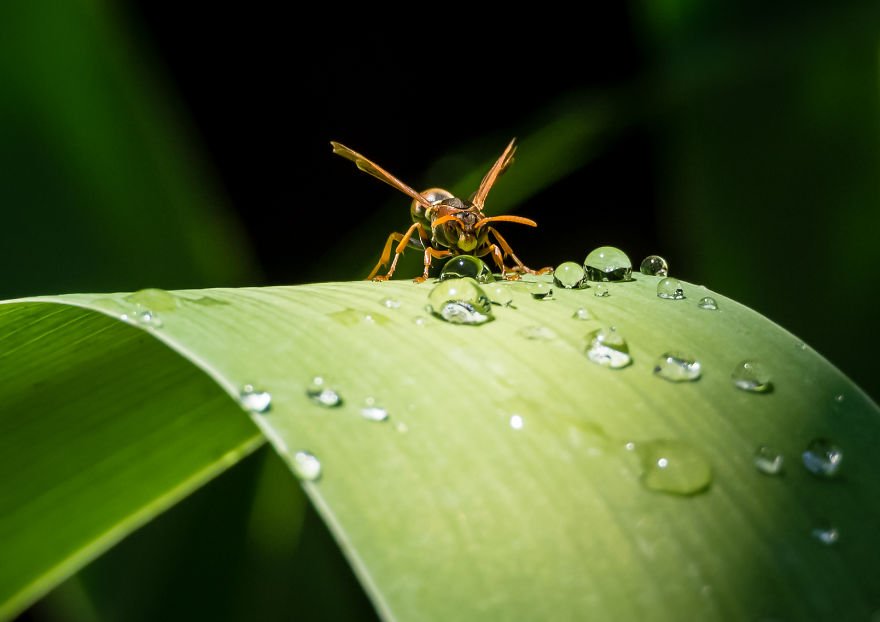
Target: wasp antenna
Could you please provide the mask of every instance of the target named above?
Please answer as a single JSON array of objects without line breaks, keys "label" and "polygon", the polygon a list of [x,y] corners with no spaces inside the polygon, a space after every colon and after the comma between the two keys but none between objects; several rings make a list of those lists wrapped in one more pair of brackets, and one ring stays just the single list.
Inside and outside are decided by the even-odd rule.
[{"label": "wasp antenna", "polygon": [[530,219],[524,217],[509,215],[500,215],[502,216],[487,217],[480,220],[475,224],[475,228],[478,229],[491,222],[504,221],[527,225],[528,226],[537,227],[537,223]]}]

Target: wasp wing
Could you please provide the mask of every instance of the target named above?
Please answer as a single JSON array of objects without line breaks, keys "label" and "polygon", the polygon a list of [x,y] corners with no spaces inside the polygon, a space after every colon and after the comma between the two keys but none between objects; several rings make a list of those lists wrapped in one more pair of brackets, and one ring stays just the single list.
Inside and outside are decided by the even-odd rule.
[{"label": "wasp wing", "polygon": [[472,203],[482,212],[486,197],[500,174],[504,172],[508,166],[512,163],[514,154],[516,150],[515,141],[515,137],[510,142],[502,154],[482,180],[478,189],[474,195]]},{"label": "wasp wing", "polygon": [[382,168],[362,155],[337,142],[331,141],[331,145],[334,153],[354,162],[359,169],[392,186],[427,208],[432,205],[426,198],[409,186],[405,184]]}]

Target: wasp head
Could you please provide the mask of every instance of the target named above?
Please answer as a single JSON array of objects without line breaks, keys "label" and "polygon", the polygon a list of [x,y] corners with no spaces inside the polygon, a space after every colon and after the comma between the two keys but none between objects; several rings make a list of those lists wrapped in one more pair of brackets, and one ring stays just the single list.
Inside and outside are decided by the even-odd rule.
[{"label": "wasp head", "polygon": [[455,254],[464,254],[472,252],[487,241],[487,230],[479,228],[476,224],[484,218],[477,207],[469,201],[465,201],[456,197],[441,200],[431,207],[431,223],[434,243],[447,248]]}]

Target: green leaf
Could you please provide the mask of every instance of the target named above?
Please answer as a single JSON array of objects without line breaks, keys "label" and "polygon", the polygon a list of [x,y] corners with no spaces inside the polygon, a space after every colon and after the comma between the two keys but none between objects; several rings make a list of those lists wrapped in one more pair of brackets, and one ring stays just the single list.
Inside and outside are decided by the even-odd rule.
[{"label": "green leaf", "polygon": [[[684,284],[685,300],[661,300],[656,295],[657,278],[637,274],[634,281],[608,284],[610,297],[595,297],[595,289],[555,291],[552,299],[534,300],[528,283],[505,282],[515,305],[494,308],[495,320],[477,327],[448,324],[424,312],[431,284],[355,282],[255,289],[180,291],[173,295],[81,295],[14,301],[0,308],[4,403],[22,406],[0,411],[4,429],[3,470],[8,490],[0,502],[0,543],[9,554],[0,577],[0,599],[15,598],[3,611],[13,612],[52,582],[47,567],[84,562],[62,551],[103,529],[120,536],[133,522],[113,524],[104,507],[128,502],[128,469],[145,469],[140,485],[155,490],[173,479],[168,466],[201,453],[235,459],[228,448],[253,445],[249,424],[222,431],[244,384],[272,393],[271,409],[251,417],[296,473],[297,452],[309,451],[321,461],[322,473],[302,486],[329,526],[379,611],[387,619],[701,619],[818,618],[865,619],[880,606],[878,544],[880,411],[854,384],[797,338],[750,310],[705,288]],[[612,324],[628,342],[632,364],[616,371],[594,364],[584,354],[585,336]],[[834,440],[844,451],[840,474],[821,479],[801,467],[801,452],[819,436]],[[672,383],[651,373],[657,357],[671,350],[699,359],[703,376],[695,382]],[[220,424],[209,432],[167,414],[184,432],[145,447],[146,432],[130,433],[138,424],[151,430],[166,411]],[[733,368],[746,359],[760,361],[772,378],[772,392],[743,392],[730,381]],[[658,451],[685,465],[671,492],[662,492],[640,457]],[[784,474],[770,477],[754,468],[754,453],[759,445],[775,446],[785,455]],[[316,375],[340,393],[342,405],[324,408],[307,395]],[[368,398],[389,412],[387,421],[368,421],[360,412]],[[812,533],[828,522],[839,534],[838,542],[825,546]],[[136,323],[148,305],[161,318],[161,326]],[[700,309],[696,301],[709,294],[718,300],[718,311]],[[134,326],[97,315],[88,308],[132,322]],[[87,470],[89,487],[80,486],[77,473]],[[582,306],[594,319],[571,317]]]}]

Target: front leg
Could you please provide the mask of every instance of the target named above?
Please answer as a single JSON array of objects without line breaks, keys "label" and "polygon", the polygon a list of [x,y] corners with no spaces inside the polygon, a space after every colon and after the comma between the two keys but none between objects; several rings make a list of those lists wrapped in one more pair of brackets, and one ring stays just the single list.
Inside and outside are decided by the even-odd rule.
[{"label": "front leg", "polygon": [[[367,278],[367,280],[384,281],[390,279],[394,272],[400,256],[404,251],[408,243],[414,232],[418,233],[419,237],[424,244],[427,238],[427,234],[422,226],[418,223],[415,223],[403,234],[395,232],[389,235],[379,261]],[[385,275],[377,275],[380,269],[387,264],[390,258],[392,245],[395,241],[399,241],[392,261],[388,271]]]},{"label": "front leg", "polygon": [[444,258],[450,256],[452,253],[448,250],[437,250],[430,246],[426,245],[425,247],[424,260],[424,272],[422,276],[414,278],[414,282],[419,283],[423,282],[428,279],[429,271],[433,258]]},{"label": "front leg", "polygon": [[[494,236],[504,253],[504,257],[508,256],[512,258],[516,266],[510,269],[515,272],[521,272],[536,275],[545,274],[552,271],[553,267],[546,267],[538,270],[534,270],[525,266],[513,251],[507,242],[495,229],[490,226],[488,232]],[[503,259],[502,261],[502,275],[506,277],[506,271],[503,267]],[[497,251],[497,246],[493,245]],[[498,258],[495,262],[498,263]]]}]

